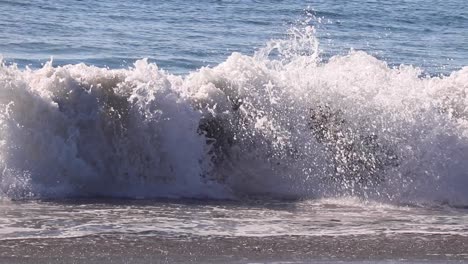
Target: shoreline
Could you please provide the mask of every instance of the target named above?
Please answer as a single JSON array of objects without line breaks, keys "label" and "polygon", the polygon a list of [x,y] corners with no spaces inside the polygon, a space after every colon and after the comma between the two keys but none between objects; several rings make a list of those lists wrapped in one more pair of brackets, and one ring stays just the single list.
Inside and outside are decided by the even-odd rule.
[{"label": "shoreline", "polygon": [[73,238],[17,239],[0,241],[0,263],[139,263],[235,263],[258,262],[294,262],[298,263],[313,262],[333,263],[338,262],[364,261],[379,262],[390,260],[400,262],[425,262],[436,263],[440,261],[468,262],[468,237],[457,235],[419,235],[415,237],[411,234],[403,234],[387,236],[379,235],[333,236],[281,236],[259,237],[221,237],[199,236],[159,237],[154,234],[149,235],[141,234],[102,234]]}]

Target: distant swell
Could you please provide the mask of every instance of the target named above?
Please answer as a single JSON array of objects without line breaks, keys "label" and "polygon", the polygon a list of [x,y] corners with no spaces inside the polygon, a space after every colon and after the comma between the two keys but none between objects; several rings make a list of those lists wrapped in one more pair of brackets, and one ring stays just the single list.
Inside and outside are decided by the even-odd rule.
[{"label": "distant swell", "polygon": [[279,198],[319,198],[351,195],[369,199],[402,203],[445,203],[468,206],[468,67],[445,77],[427,77],[417,68],[410,66],[389,68],[386,63],[363,52],[354,52],[322,62],[318,53],[318,43],[311,28],[291,31],[291,39],[273,41],[253,56],[234,53],[224,62],[213,68],[203,68],[186,76],[171,75],[145,60],[136,61],[134,68],[113,70],[80,64],[54,67],[49,63],[39,70],[19,69],[14,66],[0,66],[0,192],[3,197],[16,199],[42,197],[89,197],[102,196],[144,198],[153,197],[187,197],[233,199],[251,196],[265,196]]}]

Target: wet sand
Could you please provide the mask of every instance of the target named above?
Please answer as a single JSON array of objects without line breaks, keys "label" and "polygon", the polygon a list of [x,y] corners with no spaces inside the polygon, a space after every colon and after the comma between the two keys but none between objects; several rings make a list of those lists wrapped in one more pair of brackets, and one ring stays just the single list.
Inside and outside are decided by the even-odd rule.
[{"label": "wet sand", "polygon": [[261,262],[295,262],[299,263],[320,262],[328,263],[361,261],[372,262],[392,261],[410,263],[420,262],[441,263],[453,262],[458,263],[468,263],[468,237],[456,235],[420,235],[406,234],[387,236],[364,235],[348,236],[285,236],[259,237],[219,237],[197,236],[157,237],[152,234],[125,235],[115,234],[98,235],[74,238],[28,239],[6,240],[0,241],[0,263],[7,263],[238,263]]}]

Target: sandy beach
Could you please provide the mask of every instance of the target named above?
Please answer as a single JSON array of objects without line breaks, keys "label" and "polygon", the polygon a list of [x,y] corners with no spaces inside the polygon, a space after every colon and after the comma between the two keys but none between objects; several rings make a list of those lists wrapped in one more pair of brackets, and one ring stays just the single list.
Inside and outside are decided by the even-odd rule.
[{"label": "sandy beach", "polygon": [[8,240],[0,242],[0,263],[7,263],[260,263],[264,262],[321,263],[346,263],[350,262],[389,263],[420,263],[463,263],[468,262],[468,237],[453,235],[432,235],[428,236],[400,235],[387,237],[383,236],[348,236],[332,237],[328,236],[314,237],[290,236],[279,236],[258,238],[252,237],[218,237],[184,236],[168,238],[141,235],[106,235],[56,239],[28,239]]}]

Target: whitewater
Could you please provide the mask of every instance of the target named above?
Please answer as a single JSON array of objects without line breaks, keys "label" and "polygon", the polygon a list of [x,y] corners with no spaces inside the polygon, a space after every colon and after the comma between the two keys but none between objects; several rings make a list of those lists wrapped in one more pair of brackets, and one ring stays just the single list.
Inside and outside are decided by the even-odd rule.
[{"label": "whitewater", "polygon": [[3,197],[11,199],[81,197],[184,198],[243,199],[247,197],[263,197],[295,199],[352,196],[392,203],[439,203],[461,206],[468,206],[468,163],[467,105],[468,67],[463,68],[448,75],[430,76],[417,67],[404,65],[392,66],[362,51],[354,51],[325,60],[321,58],[314,26],[290,28],[287,39],[272,40],[251,56],[234,53],[217,66],[201,68],[186,75],[174,75],[143,59],[127,69],[109,69],[81,64],[54,66],[52,60],[39,69],[25,69],[3,63],[0,69],[0,190]]}]

